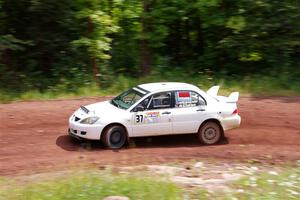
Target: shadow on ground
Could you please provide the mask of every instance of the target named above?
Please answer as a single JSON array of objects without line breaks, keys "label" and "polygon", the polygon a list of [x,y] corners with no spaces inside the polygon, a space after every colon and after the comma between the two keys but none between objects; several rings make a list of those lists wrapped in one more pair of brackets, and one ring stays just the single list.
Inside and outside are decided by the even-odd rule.
[{"label": "shadow on ground", "polygon": [[[131,139],[129,143],[123,149],[134,148],[165,148],[188,147],[198,147],[201,145],[197,138],[196,134],[187,134],[183,135],[172,135],[164,136],[146,137],[142,137]],[[63,149],[67,151],[81,151],[85,150],[92,151],[100,151],[105,149],[101,141],[78,140],[67,135],[62,135],[64,136],[59,136],[56,140],[56,145]],[[217,145],[228,144],[227,138],[225,138]]]}]

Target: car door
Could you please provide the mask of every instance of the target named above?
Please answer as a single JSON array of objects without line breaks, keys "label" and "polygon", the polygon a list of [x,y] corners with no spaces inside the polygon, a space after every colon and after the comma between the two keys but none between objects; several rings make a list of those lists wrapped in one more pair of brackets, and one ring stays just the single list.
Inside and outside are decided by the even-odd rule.
[{"label": "car door", "polygon": [[132,136],[135,137],[142,136],[146,136],[163,135],[172,133],[172,107],[173,103],[172,98],[172,92],[160,92],[153,95],[147,98],[141,103],[137,107],[145,109],[139,111],[133,112],[132,121]]},{"label": "car door", "polygon": [[175,91],[174,95],[175,97],[175,102],[172,121],[173,121],[173,134],[190,133],[195,133],[197,132],[200,125],[205,117],[206,111],[206,101],[197,93],[193,91]]}]

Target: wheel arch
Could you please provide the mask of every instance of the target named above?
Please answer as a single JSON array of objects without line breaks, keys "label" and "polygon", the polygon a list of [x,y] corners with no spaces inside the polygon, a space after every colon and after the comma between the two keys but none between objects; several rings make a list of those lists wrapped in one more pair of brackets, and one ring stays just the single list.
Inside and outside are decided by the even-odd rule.
[{"label": "wheel arch", "polygon": [[129,137],[127,127],[122,124],[117,122],[112,122],[114,123],[110,123],[104,127],[101,133],[100,140],[102,140],[103,135],[107,129],[113,126],[120,126],[124,128],[126,135],[126,139],[128,143]]},{"label": "wheel arch", "polygon": [[214,122],[219,125],[220,129],[221,129],[222,137],[224,137],[224,129],[221,123],[218,119],[214,118],[210,118],[205,120],[201,123],[201,124],[198,129],[198,133],[199,132],[201,128],[205,123],[210,122]]}]

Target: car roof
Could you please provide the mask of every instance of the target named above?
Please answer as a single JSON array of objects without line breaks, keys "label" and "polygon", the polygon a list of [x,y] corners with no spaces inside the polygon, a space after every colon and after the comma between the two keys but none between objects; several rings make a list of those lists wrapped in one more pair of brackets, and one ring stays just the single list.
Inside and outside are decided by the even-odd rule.
[{"label": "car roof", "polygon": [[199,90],[199,88],[191,84],[184,83],[180,82],[158,82],[156,83],[150,83],[138,85],[138,87],[148,91],[151,92],[161,91],[172,90]]}]

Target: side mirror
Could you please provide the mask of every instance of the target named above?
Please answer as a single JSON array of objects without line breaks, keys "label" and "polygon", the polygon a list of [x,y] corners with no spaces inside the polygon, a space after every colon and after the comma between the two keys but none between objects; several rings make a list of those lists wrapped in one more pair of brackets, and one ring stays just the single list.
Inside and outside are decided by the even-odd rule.
[{"label": "side mirror", "polygon": [[141,105],[137,105],[139,106],[135,107],[134,112],[138,112],[143,111],[146,109]]}]

